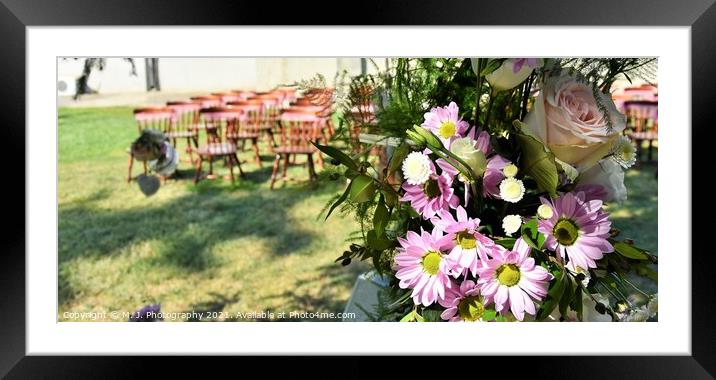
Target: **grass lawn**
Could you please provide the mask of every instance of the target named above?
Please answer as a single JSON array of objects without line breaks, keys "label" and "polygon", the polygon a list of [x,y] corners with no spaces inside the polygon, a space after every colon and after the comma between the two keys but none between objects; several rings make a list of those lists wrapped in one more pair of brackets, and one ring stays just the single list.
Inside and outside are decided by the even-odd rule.
[{"label": "grass lawn", "polygon": [[[329,199],[344,188],[342,182],[321,181],[317,184],[307,184],[307,170],[301,165],[290,167],[288,176],[297,180],[269,191],[272,157],[266,146],[262,146],[263,168],[258,168],[248,151],[239,155],[248,178],[231,185],[228,180],[204,180],[196,186],[192,183],[193,170],[187,161],[180,164],[179,180],[168,180],[152,197],[144,197],[136,183],[125,183],[128,156],[126,150],[137,133],[131,108],[60,108],[59,113],[58,199],[59,207],[59,320],[68,320],[64,312],[132,312],[150,303],[160,303],[163,312],[222,311],[230,314],[268,311],[279,312],[342,312],[356,276],[369,267],[355,263],[345,268],[333,262],[349,244],[344,239],[357,228],[355,221],[334,214],[327,224],[315,217]],[[622,231],[622,237],[634,238],[638,245],[657,253],[657,185],[654,166],[644,165],[627,172],[628,201],[621,205],[610,205],[613,225]],[[222,165],[215,165],[218,174],[229,174]],[[141,165],[135,165],[135,174],[139,173]]]},{"label": "grass lawn", "polygon": [[[357,227],[352,220],[334,214],[328,224],[315,218],[330,197],[343,189],[340,182],[323,181],[316,185],[307,183],[307,171],[301,164],[289,169],[289,176],[297,180],[270,192],[268,187],[273,156],[263,148],[263,168],[258,168],[248,151],[239,155],[248,178],[232,186],[228,180],[207,180],[193,185],[193,170],[188,162],[180,164],[180,180],[168,180],[152,197],[144,197],[136,183],[125,183],[128,156],[126,149],[137,133],[130,108],[59,109],[59,164],[58,172],[59,238],[59,320],[67,312],[134,311],[149,303],[160,303],[163,312],[211,311],[238,312],[341,312],[349,296],[355,277],[367,267],[352,265],[347,269],[333,262],[348,245],[344,239]],[[229,174],[219,163],[215,168],[218,174]],[[141,165],[135,165],[135,174],[139,173]]]}]

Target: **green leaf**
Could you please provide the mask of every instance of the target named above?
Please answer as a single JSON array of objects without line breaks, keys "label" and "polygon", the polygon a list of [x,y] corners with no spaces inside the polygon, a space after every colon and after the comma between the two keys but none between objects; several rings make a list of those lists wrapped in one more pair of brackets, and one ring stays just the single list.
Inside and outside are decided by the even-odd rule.
[{"label": "green leaf", "polygon": [[521,234],[523,239],[531,248],[536,249],[541,251],[544,244],[546,238],[543,234],[538,231],[538,222],[535,217],[528,222],[522,225],[521,230]]},{"label": "green leaf", "polygon": [[406,142],[402,142],[393,152],[390,162],[388,166],[388,175],[389,175],[397,171],[401,166],[403,161],[407,156],[410,152],[409,146]]},{"label": "green leaf", "polygon": [[566,275],[565,284],[565,288],[562,296],[559,302],[559,311],[562,316],[567,316],[567,309],[574,295],[574,288],[575,284],[573,279],[570,275]]},{"label": "green leaf", "polygon": [[[553,153],[547,150],[543,144],[534,137],[523,133],[516,133],[515,136],[517,141],[521,148],[522,152],[521,160],[522,170],[536,181],[539,189],[548,193],[552,196],[556,196],[556,189],[558,185],[558,172]],[[520,131],[524,124],[516,119],[515,125]]]},{"label": "green leaf", "polygon": [[377,235],[375,230],[371,230],[366,233],[366,242],[368,246],[378,251],[382,251],[394,247],[395,243],[395,240],[387,239],[383,234],[382,238]]},{"label": "green leaf", "polygon": [[343,194],[333,203],[328,212],[325,218],[326,221],[328,218],[334,210],[334,209],[344,202],[347,198],[350,192],[352,182],[346,188]]},{"label": "green leaf", "polygon": [[441,321],[441,317],[440,316],[441,312],[436,310],[426,309],[422,311],[422,316],[426,322],[436,322]]},{"label": "green leaf", "polygon": [[497,240],[495,243],[502,246],[508,250],[512,250],[517,239],[513,238],[502,238],[504,239]]},{"label": "green leaf", "polygon": [[331,157],[337,160],[342,164],[351,169],[356,170],[358,169],[358,166],[349,156],[338,149],[330,146],[326,146],[315,143],[312,143],[317,149]]},{"label": "green leaf", "polygon": [[558,276],[555,276],[554,282],[550,284],[547,297],[538,311],[535,320],[541,321],[551,314],[553,310],[557,307],[562,296],[565,290],[566,285],[565,278],[565,272],[563,269]]},{"label": "green leaf", "polygon": [[424,317],[419,314],[416,311],[415,316],[415,320],[418,322],[425,322],[425,321]]},{"label": "green leaf", "polygon": [[577,313],[577,317],[579,321],[583,321],[583,304],[582,287],[577,284],[576,289],[570,307]]},{"label": "green leaf", "polygon": [[395,191],[383,189],[381,189],[381,192],[385,198],[385,202],[387,206],[392,207],[394,207],[398,202],[398,196]]},{"label": "green leaf", "polygon": [[417,314],[415,310],[413,310],[407,314],[402,318],[401,318],[400,322],[410,322],[414,321]]},{"label": "green leaf", "polygon": [[485,321],[491,321],[495,319],[497,314],[495,310],[491,309],[487,309],[483,312],[482,317],[482,319]]},{"label": "green leaf", "polygon": [[373,224],[377,236],[379,237],[383,236],[385,232],[385,228],[389,221],[390,213],[385,204],[384,196],[381,195],[377,206],[374,213]]},{"label": "green leaf", "polygon": [[616,252],[623,256],[627,258],[638,260],[650,260],[645,250],[635,247],[632,245],[627,244],[623,242],[614,242],[613,246]]},{"label": "green leaf", "polygon": [[636,264],[638,265],[633,265],[633,267],[638,275],[649,278],[650,279],[656,282],[658,282],[658,273],[648,266],[649,265],[643,264]]},{"label": "green leaf", "polygon": [[366,175],[359,175],[352,180],[350,188],[351,188],[350,193],[351,200],[358,203],[361,203],[373,200],[375,194],[376,188],[374,182],[372,178]]}]

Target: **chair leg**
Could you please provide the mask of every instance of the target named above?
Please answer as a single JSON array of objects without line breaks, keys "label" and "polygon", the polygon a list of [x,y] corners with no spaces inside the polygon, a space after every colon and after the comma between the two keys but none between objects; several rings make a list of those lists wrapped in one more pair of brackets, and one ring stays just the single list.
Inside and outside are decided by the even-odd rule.
[{"label": "chair leg", "polygon": [[238,168],[239,172],[239,174],[242,179],[245,178],[245,175],[241,167],[241,164],[235,152],[232,157]]},{"label": "chair leg", "polygon": [[309,175],[309,180],[314,182],[317,178],[313,161],[312,153],[308,153],[310,154],[307,154],[307,160]]},{"label": "chair leg", "polygon": [[320,151],[317,151],[317,160],[319,165],[322,171],[323,170],[325,169],[324,163],[324,160]]},{"label": "chair leg", "polygon": [[260,153],[259,154],[258,142],[258,138],[254,138],[253,140],[252,138],[252,145],[254,152],[255,156],[255,160],[257,164],[259,167],[260,168],[262,167]]},{"label": "chair leg", "polygon": [[233,168],[234,166],[234,162],[233,157],[234,156],[231,155],[227,156],[229,165],[230,175],[232,185],[234,184],[235,180]]},{"label": "chair leg", "polygon": [[209,156],[208,158],[209,164],[209,176],[212,176],[213,174],[213,161],[214,157],[213,156]]},{"label": "chair leg", "polygon": [[276,154],[276,157],[273,164],[273,168],[270,185],[270,189],[274,190],[273,189],[275,182],[276,181],[280,163],[281,158],[281,154]]},{"label": "chair leg", "polygon": [[287,153],[284,162],[284,166],[282,172],[282,179],[285,183],[287,180],[287,171],[289,164],[289,156]]},{"label": "chair leg", "polygon": [[127,179],[127,183],[131,182],[132,178],[132,171],[134,160],[132,155],[130,153],[129,155],[128,174]]},{"label": "chair leg", "polygon": [[194,184],[197,184],[199,181],[201,175],[202,165],[203,160],[201,156],[200,155],[197,159],[196,167],[195,171]]},{"label": "chair leg", "polygon": [[190,162],[193,166],[194,162],[193,155],[193,150],[191,146],[191,141],[192,141],[191,137],[187,137],[187,140],[186,153],[188,153],[190,160]]}]

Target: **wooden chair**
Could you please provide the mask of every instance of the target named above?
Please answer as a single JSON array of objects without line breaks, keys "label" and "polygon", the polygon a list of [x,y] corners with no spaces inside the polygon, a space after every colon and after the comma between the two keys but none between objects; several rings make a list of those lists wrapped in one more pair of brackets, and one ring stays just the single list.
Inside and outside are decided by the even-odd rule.
[{"label": "wooden chair", "polygon": [[642,142],[648,142],[648,153],[647,158],[650,163],[652,160],[653,142],[658,140],[658,102],[647,100],[633,100],[624,102],[624,111],[627,118],[627,128],[625,132],[635,143],[637,147],[637,158],[641,161],[642,151]]},{"label": "wooden chair", "polygon": [[199,182],[202,170],[202,165],[204,161],[209,161],[209,169],[208,178],[213,177],[213,161],[218,158],[223,158],[230,169],[230,175],[232,183],[234,182],[233,166],[237,166],[241,177],[244,177],[240,162],[236,154],[237,150],[235,141],[228,138],[222,139],[222,131],[227,135],[235,130],[241,115],[238,111],[223,107],[213,107],[200,110],[201,118],[203,122],[203,128],[207,130],[207,137],[206,144],[199,146],[196,150],[198,157],[194,181],[195,184]]},{"label": "wooden chair", "polygon": [[284,113],[281,117],[281,129],[278,146],[273,148],[273,151],[276,155],[273,166],[270,187],[272,190],[278,177],[279,168],[283,159],[282,179],[286,181],[286,175],[289,164],[289,157],[292,155],[301,155],[305,154],[307,158],[307,166],[309,173],[309,180],[314,181],[317,177],[313,160],[313,154],[317,153],[320,161],[322,158],[319,151],[311,144],[320,138],[321,133],[320,119],[313,115],[297,113]]},{"label": "wooden chair", "polygon": [[[139,136],[144,129],[153,129],[164,132],[170,128],[174,114],[171,109],[160,107],[146,107],[133,110]],[[131,151],[129,151],[129,157],[127,183],[132,180],[132,170],[134,162],[134,157]],[[146,161],[143,161],[143,171],[145,175],[148,173]]]},{"label": "wooden chair", "polygon": [[[243,147],[246,141],[250,141],[254,151],[255,161],[259,167],[262,167],[260,153],[258,145],[258,141],[261,135],[260,122],[262,105],[243,102],[230,102],[227,107],[232,110],[239,112],[240,117],[234,123],[229,125],[225,135],[227,140],[232,142],[238,146],[239,141]],[[273,139],[273,135],[270,137]]]},{"label": "wooden chair", "polygon": [[199,122],[201,106],[198,103],[189,101],[171,101],[167,103],[167,108],[171,109],[174,113],[174,117],[170,129],[165,131],[165,135],[170,139],[175,149],[177,149],[177,139],[186,139],[186,147],[185,151],[189,155],[191,164],[194,165],[193,150],[198,148],[198,138]]}]

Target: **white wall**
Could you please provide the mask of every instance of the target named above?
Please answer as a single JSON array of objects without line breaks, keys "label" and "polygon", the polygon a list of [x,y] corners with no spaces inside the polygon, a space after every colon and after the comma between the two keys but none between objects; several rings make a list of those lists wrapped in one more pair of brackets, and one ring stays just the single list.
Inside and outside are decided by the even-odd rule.
[{"label": "white wall", "polygon": [[[352,75],[358,75],[361,71],[360,58],[159,58],[160,84],[163,92],[214,91],[241,89],[264,91],[283,84],[289,84],[314,77],[318,73],[323,75],[331,86],[336,73],[346,69]],[[104,72],[95,70],[89,79],[89,85],[103,94],[146,91],[145,66],[145,58],[135,58],[137,69],[137,76],[129,76],[130,64],[120,58],[108,58]],[[67,80],[78,77],[82,72],[83,59],[58,59],[58,78]],[[372,65],[368,64],[369,72],[376,72]],[[383,59],[377,59],[378,64],[382,64]]]}]

